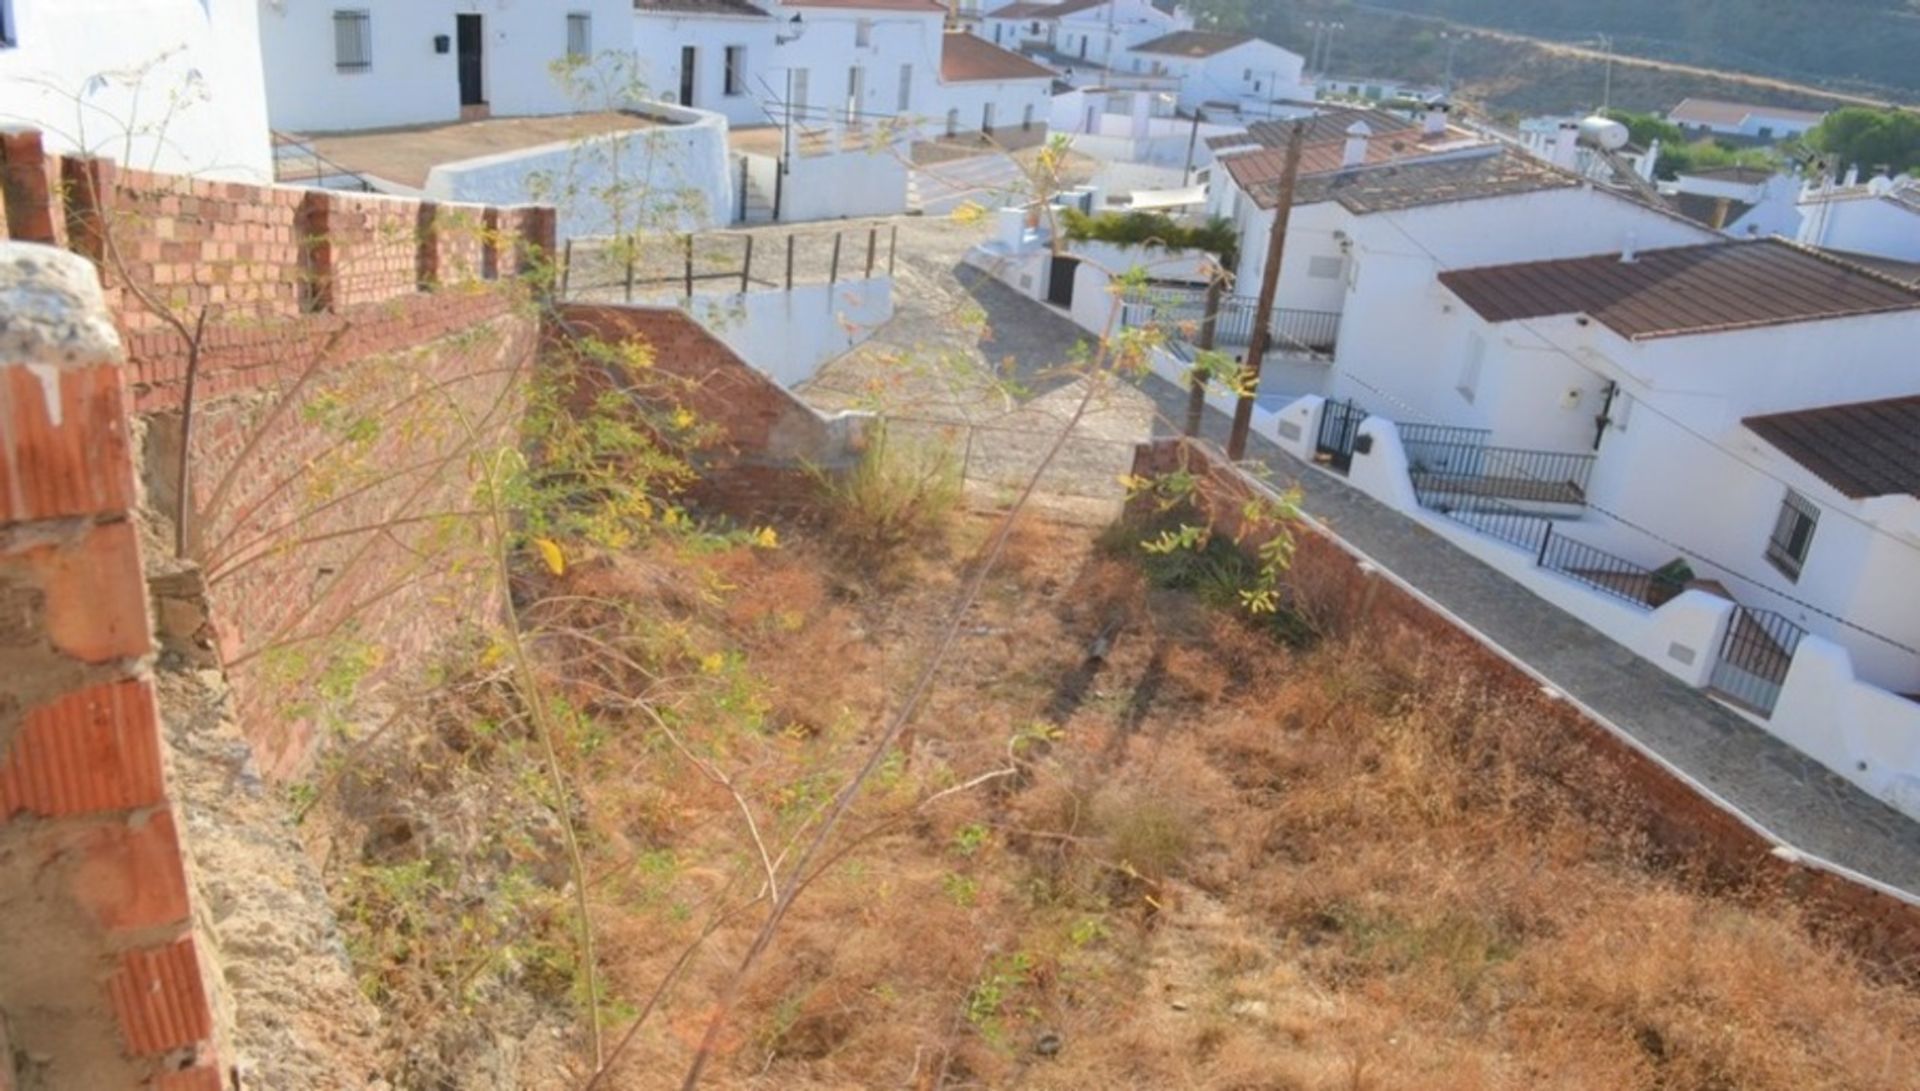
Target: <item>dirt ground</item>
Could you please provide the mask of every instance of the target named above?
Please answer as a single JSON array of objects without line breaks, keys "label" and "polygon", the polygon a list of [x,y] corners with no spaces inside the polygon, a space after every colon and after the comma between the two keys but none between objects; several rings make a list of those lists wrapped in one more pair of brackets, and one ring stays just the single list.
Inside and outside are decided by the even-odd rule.
[{"label": "dirt ground", "polygon": [[[526,595],[560,700],[579,717],[567,736],[598,954],[610,1089],[676,1087],[765,912],[769,881],[806,884],[722,1032],[703,1087],[767,1089],[855,1088],[1698,1089],[1904,1088],[1920,1059],[1920,1000],[1815,939],[1780,903],[1692,889],[1553,771],[1565,758],[1455,664],[1403,649],[1291,640],[1232,609],[1247,574],[1217,553],[1143,565],[1138,536],[1035,521],[1018,530],[961,623],[922,712],[880,763],[839,830],[795,877],[815,825],[908,690],[997,523],[991,515],[957,515],[947,529],[885,556],[850,552],[833,528],[782,526],[777,547],[656,547],[587,559]],[[403,815],[404,824],[364,823],[343,913],[362,980],[381,983],[419,1050],[464,1060],[490,1042],[540,1040],[560,1049],[447,1087],[580,1087],[593,1068],[567,923],[566,872],[533,744],[480,665],[450,689],[429,734],[406,743],[413,772],[342,787],[344,815]],[[517,874],[533,885],[515,906],[498,895]]]}]

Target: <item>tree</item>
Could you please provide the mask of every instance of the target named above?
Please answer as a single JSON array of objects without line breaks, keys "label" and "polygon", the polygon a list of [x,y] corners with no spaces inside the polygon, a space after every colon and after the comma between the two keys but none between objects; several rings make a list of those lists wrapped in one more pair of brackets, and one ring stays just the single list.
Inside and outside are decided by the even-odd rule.
[{"label": "tree", "polygon": [[1678,126],[1655,115],[1617,109],[1604,110],[1602,115],[1628,127],[1631,142],[1641,147],[1650,147],[1653,141],[1657,140],[1664,146],[1676,146],[1685,141],[1684,133]]},{"label": "tree", "polygon": [[1883,167],[1901,173],[1920,166],[1920,115],[1905,110],[1845,107],[1830,114],[1808,134],[1807,145],[1831,157],[1830,165],[1837,173],[1846,165],[1857,165],[1867,172]]}]

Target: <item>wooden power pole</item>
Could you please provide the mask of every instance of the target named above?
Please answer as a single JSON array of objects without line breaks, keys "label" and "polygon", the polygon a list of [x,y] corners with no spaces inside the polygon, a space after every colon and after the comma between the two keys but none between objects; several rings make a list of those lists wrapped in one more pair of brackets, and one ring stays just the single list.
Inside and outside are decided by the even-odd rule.
[{"label": "wooden power pole", "polygon": [[[1203,318],[1199,336],[1198,348],[1203,353],[1211,352],[1215,346],[1219,310],[1223,292],[1224,271],[1211,277],[1206,290]],[[1200,434],[1206,407],[1206,395],[1211,376],[1204,372],[1197,360],[1190,376],[1189,398],[1184,429],[1184,435],[1197,438]]]},{"label": "wooden power pole", "polygon": [[1274,221],[1268,247],[1245,367],[1250,370],[1237,403],[1227,446],[1228,457],[1237,460],[1244,456],[1263,361],[1271,340],[1270,332],[1285,244],[1294,198],[1305,133],[1304,121],[1296,120],[1290,132]]}]

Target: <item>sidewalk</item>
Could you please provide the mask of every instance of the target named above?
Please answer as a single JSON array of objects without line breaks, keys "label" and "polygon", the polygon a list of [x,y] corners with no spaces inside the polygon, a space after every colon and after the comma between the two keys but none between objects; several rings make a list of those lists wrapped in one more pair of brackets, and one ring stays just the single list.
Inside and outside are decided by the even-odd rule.
[{"label": "sidewalk", "polygon": [[[1255,436],[1249,444],[1249,459],[1266,464],[1275,486],[1299,485],[1304,509],[1340,536],[1472,626],[1793,847],[1920,897],[1920,825],[1881,803],[1700,692],[1684,684],[1407,517]],[[1184,420],[1186,393],[1155,377],[1147,377],[1142,386],[1161,408],[1157,432],[1172,434],[1167,422]],[[1203,436],[1224,446],[1229,419],[1209,408]]]}]

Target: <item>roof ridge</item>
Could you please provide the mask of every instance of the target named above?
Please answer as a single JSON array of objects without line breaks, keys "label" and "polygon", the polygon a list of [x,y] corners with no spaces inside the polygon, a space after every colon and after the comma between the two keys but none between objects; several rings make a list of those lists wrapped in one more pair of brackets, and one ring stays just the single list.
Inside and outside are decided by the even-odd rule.
[{"label": "roof ridge", "polygon": [[1822,249],[1777,235],[1765,237],[1757,241],[1770,242],[1797,251],[1815,259],[1902,290],[1920,300],[1920,286],[1846,258],[1835,252]]}]

